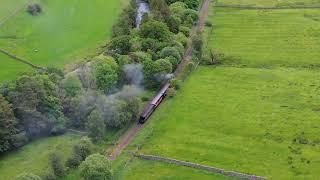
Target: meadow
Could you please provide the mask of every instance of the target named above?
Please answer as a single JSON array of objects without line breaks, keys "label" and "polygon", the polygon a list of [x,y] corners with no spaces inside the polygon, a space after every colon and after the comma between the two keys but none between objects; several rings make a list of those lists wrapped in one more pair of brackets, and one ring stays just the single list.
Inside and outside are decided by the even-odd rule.
[{"label": "meadow", "polygon": [[[37,16],[32,16],[25,11],[25,9],[22,10],[3,24],[0,28],[0,48],[40,66],[54,66],[62,68],[67,64],[72,64],[98,52],[100,46],[104,45],[111,34],[112,26],[125,3],[124,1],[113,0],[109,1],[99,0],[93,2],[89,1],[85,1],[71,0],[67,1],[59,0],[54,1],[42,0],[39,2],[42,8],[43,13]],[[1,73],[0,80],[7,80],[6,75],[16,76],[18,71],[19,72],[25,69],[18,66],[15,70],[9,62],[7,66],[4,62],[12,60],[7,57],[1,57],[1,71],[6,70],[6,73]],[[6,0],[2,0],[7,4],[12,1]],[[4,10],[0,9],[2,13],[8,14]],[[15,3],[9,3],[14,5]]]},{"label": "meadow", "polygon": [[233,58],[224,63],[235,65],[240,65],[248,67],[275,67],[279,66],[288,67],[311,67],[320,65],[319,56],[320,58],[320,11],[307,9],[303,10],[294,10],[290,9],[286,10],[243,10],[219,8],[215,8],[211,13],[210,20],[213,24],[213,30],[207,44],[215,50]]},{"label": "meadow", "polygon": [[320,6],[320,1],[318,0],[217,0],[215,3],[218,5],[237,6],[241,6],[260,7],[283,7],[302,6]]},{"label": "meadow", "polygon": [[0,5],[1,3],[0,10],[0,25],[2,21],[12,14],[12,12],[16,12],[15,11],[20,9],[21,7],[25,5],[26,1],[24,0],[17,0],[13,1],[7,0],[0,0]]},{"label": "meadow", "polygon": [[49,165],[48,159],[50,154],[56,151],[60,153],[64,161],[68,158],[71,153],[73,145],[77,144],[81,137],[80,135],[71,133],[64,134],[66,135],[40,139],[28,144],[16,151],[3,155],[0,159],[0,180],[7,180],[14,179],[18,175],[25,172],[32,173],[39,175],[42,175],[48,169]]},{"label": "meadow", "polygon": [[320,80],[316,77],[320,75],[318,71],[289,69],[266,69],[223,67],[200,67],[185,83],[182,89],[174,99],[166,101],[150,120],[150,124],[140,134],[133,145],[141,145],[140,153],[159,155],[222,168],[230,170],[265,176],[271,179],[284,179],[301,178],[314,179],[320,175],[318,170],[320,166],[318,155],[320,151],[318,133],[320,128],[317,124],[319,120],[319,104],[320,96],[318,92]]},{"label": "meadow", "polygon": [[[319,177],[320,160],[318,156],[320,152],[319,125],[320,101],[319,87],[319,68],[320,47],[319,35],[320,23],[319,19],[320,15],[318,10],[311,9],[254,10],[211,7],[209,21],[213,24],[213,28],[206,28],[206,48],[225,54],[225,58],[220,66],[201,66],[183,83],[182,88],[173,99],[167,99],[154,114],[146,126],[127,150],[140,153],[158,155],[202,164],[222,168],[228,170],[264,176],[270,179],[315,179]],[[178,179],[181,173],[169,164],[165,164],[134,159],[122,171],[125,178],[138,177],[147,174],[136,169],[145,167],[155,169],[160,173],[169,171],[178,175],[168,179]],[[277,6],[274,1],[235,1],[221,0],[217,3],[265,7],[270,6]],[[317,1],[303,1],[314,5]],[[215,179],[214,174],[210,179]],[[296,3],[300,1],[290,1]]]}]

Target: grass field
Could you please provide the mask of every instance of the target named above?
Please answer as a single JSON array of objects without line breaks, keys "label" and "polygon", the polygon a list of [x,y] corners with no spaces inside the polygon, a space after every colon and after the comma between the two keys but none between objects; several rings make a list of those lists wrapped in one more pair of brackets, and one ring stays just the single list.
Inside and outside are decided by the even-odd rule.
[{"label": "grass field", "polygon": [[[317,179],[320,175],[320,159],[318,155],[320,152],[319,125],[320,115],[319,72],[318,68],[320,64],[320,17],[319,10],[304,9],[266,10],[241,10],[226,8],[213,8],[209,18],[213,25],[213,31],[207,30],[206,47],[224,53],[228,57],[220,67],[199,67],[185,83],[175,98],[166,101],[155,113],[146,127],[142,131],[128,149],[133,150],[139,146],[139,153],[152,154],[218,167],[223,169],[264,176],[270,179]],[[145,172],[136,169],[147,167],[161,172],[170,169],[177,179],[181,177],[181,173],[170,165],[146,162],[139,160],[134,160],[125,168],[125,178],[144,176]],[[236,1],[220,0],[217,2],[229,5],[272,6],[280,6],[274,1],[246,0]],[[285,1],[294,6],[302,1]],[[307,4],[316,5],[318,1],[303,1]],[[166,175],[159,175],[160,179],[165,179]],[[277,1],[284,5],[284,1]]]},{"label": "grass field", "polygon": [[[26,59],[37,65],[48,66],[55,66],[62,67],[66,64],[72,63],[95,53],[100,45],[103,45],[110,36],[112,27],[125,1],[111,0],[106,1],[104,0],[89,1],[67,0],[69,1],[59,0],[52,1],[46,0],[40,0],[44,12],[38,16],[31,16],[23,10],[11,18],[0,27],[0,48],[10,52],[18,56]],[[20,70],[8,68],[3,62],[1,65],[1,72],[5,69],[7,74],[16,75]],[[1,75],[0,80],[4,80],[8,77]],[[5,58],[1,61],[10,61],[11,59]],[[9,4],[9,0],[1,0]]]},{"label": "grass field", "polygon": [[13,0],[15,1],[9,0],[0,0],[0,5],[1,3],[0,10],[0,25],[1,23],[5,18],[9,16],[14,12],[22,7],[27,1],[25,0]]},{"label": "grass field", "polygon": [[51,137],[38,140],[27,145],[15,152],[10,153],[0,158],[0,180],[10,180],[14,178],[21,173],[26,172],[33,173],[39,175],[45,172],[48,168],[48,158],[50,153],[57,151],[63,155],[64,160],[70,155],[73,145],[75,145],[81,137],[81,136],[74,134],[70,134],[62,135],[64,136]]},{"label": "grass field", "polygon": [[313,66],[320,66],[320,10],[242,10],[215,8],[210,18],[214,25],[214,29],[211,34],[209,42],[209,46],[213,47],[217,51],[225,53],[226,55],[235,57],[233,61],[225,63],[232,64],[239,64],[251,67],[257,67],[284,66],[288,67]]},{"label": "grass field", "polygon": [[300,6],[320,6],[320,1],[318,0],[217,0],[216,3],[218,5],[225,5],[242,6],[261,7],[281,7]]},{"label": "grass field", "polygon": [[320,160],[318,155],[320,151],[318,133],[320,129],[319,120],[320,95],[318,92],[320,81],[317,77],[320,73],[315,71],[288,69],[276,69],[272,70],[248,68],[217,67],[219,68],[201,67],[189,79],[175,98],[166,102],[152,117],[148,126],[136,140],[137,144],[145,141],[140,152],[164,156],[185,160],[232,170],[266,176],[272,179],[284,179],[301,178],[314,179],[319,176]]}]

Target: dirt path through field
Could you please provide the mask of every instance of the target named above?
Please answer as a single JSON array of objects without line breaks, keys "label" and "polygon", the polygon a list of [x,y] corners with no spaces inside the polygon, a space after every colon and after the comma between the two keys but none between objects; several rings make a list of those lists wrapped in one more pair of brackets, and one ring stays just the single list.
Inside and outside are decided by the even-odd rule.
[{"label": "dirt path through field", "polygon": [[[110,160],[115,160],[121,153],[125,148],[126,146],[130,144],[130,143],[141,129],[143,128],[145,124],[134,124],[120,137],[114,146],[110,147],[107,151],[112,153],[108,154]],[[208,15],[210,0],[204,0],[201,9],[199,13],[199,20],[196,26],[195,25],[192,29],[191,35],[193,35],[199,32],[204,30],[204,27],[207,15]],[[191,58],[192,56],[193,49],[192,42],[190,42],[187,49],[184,54],[182,61],[179,65],[175,72],[176,76],[180,74],[184,67]]]}]

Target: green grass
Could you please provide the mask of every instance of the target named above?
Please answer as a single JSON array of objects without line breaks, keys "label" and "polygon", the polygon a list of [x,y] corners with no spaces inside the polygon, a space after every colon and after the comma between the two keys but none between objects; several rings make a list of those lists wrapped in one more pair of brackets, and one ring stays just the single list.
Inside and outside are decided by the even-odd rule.
[{"label": "green grass", "polygon": [[[315,179],[320,176],[320,161],[319,157],[320,147],[318,133],[320,129],[319,122],[320,95],[318,91],[320,82],[318,77],[320,73],[316,71],[289,69],[265,69],[222,67],[215,68],[200,67],[187,81],[176,97],[163,104],[150,120],[150,124],[145,128],[135,141],[134,145],[142,143],[141,153],[152,154],[190,161],[231,170],[265,176],[271,179]],[[299,143],[294,143],[294,139],[300,139]]]},{"label": "green grass", "polygon": [[69,156],[72,150],[73,145],[75,145],[81,137],[81,136],[74,134],[69,133],[63,136],[51,137],[37,140],[27,145],[16,151],[6,154],[2,157],[0,157],[0,180],[9,180],[13,179],[18,175],[24,172],[33,173],[38,175],[42,175],[48,168],[48,158],[51,153],[57,151],[63,155],[64,161]]},{"label": "green grass", "polygon": [[214,179],[216,180],[229,179],[219,175],[215,174],[204,171],[194,169],[186,167],[163,163],[136,159],[134,160],[118,179],[135,180],[145,179],[146,180],[165,180],[163,179],[170,180],[197,180],[195,179],[204,180],[210,180]]},{"label": "green grass", "polygon": [[210,36],[209,46],[217,51],[225,53],[226,55],[234,57],[232,61],[224,62],[227,64],[234,64],[252,67],[267,67],[284,66],[289,67],[312,66],[320,66],[320,10],[242,10],[215,8],[212,12],[210,19],[215,26]]},{"label": "green grass", "polygon": [[246,6],[259,7],[281,7],[300,6],[320,6],[320,1],[318,0],[217,0],[216,3],[216,4],[221,5]]},{"label": "green grass", "polygon": [[[125,3],[124,1],[112,0],[105,1],[105,0],[88,1],[70,0],[66,1],[62,0],[49,1],[51,0],[40,0],[44,12],[38,16],[31,16],[26,11],[22,11],[13,17],[0,27],[0,37],[5,37],[0,39],[0,48],[8,51],[18,56],[26,59],[37,65],[46,66],[53,66],[62,67],[66,64],[69,64],[94,54],[98,51],[98,47],[104,44],[111,34],[112,26]],[[4,64],[0,70],[5,70],[9,74],[15,76],[18,70],[12,70]],[[4,58],[3,61],[10,61],[10,58]],[[0,76],[0,80],[6,79],[6,77]]]},{"label": "green grass", "polygon": [[0,0],[0,5],[1,3],[0,10],[0,23],[1,25],[1,21],[5,19],[5,18],[9,16],[14,12],[19,9],[23,6],[24,6],[27,1],[25,0]]}]

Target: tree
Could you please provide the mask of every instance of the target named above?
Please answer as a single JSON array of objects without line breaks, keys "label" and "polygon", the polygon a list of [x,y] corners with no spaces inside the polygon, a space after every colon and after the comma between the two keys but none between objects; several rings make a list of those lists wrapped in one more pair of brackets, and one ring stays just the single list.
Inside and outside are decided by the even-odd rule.
[{"label": "tree", "polygon": [[106,91],[104,92],[109,92],[113,86],[114,87],[116,84],[118,79],[119,69],[117,64],[115,60],[111,57],[101,56],[103,57],[96,58],[96,63],[94,69],[97,85],[97,87],[101,90]]},{"label": "tree", "polygon": [[121,128],[125,126],[126,124],[132,120],[132,115],[130,112],[126,111],[127,105],[127,103],[123,100],[118,100],[111,108],[112,116],[111,114],[110,118],[106,119],[106,124],[110,127],[117,128]]},{"label": "tree", "polygon": [[93,110],[89,116],[88,119],[88,123],[87,121],[86,127],[89,131],[89,137],[95,142],[97,142],[103,138],[105,133],[106,128],[105,127],[104,120],[101,114],[98,110]]},{"label": "tree", "polygon": [[89,156],[93,151],[93,145],[91,141],[88,137],[83,137],[78,144],[74,145],[73,150],[71,157],[67,159],[66,164],[66,166],[70,168],[74,168],[78,167],[81,163],[81,162],[85,160],[85,158]]},{"label": "tree", "polygon": [[12,108],[11,104],[9,104],[9,102],[5,100],[5,99],[0,93],[0,153],[4,152],[12,148],[13,143],[14,139],[14,135],[17,133],[16,124],[17,124]]},{"label": "tree", "polygon": [[62,87],[66,92],[67,96],[73,97],[77,95],[81,90],[82,92],[82,84],[80,80],[77,76],[76,74],[70,74],[66,76],[65,79],[63,79],[61,83]]},{"label": "tree", "polygon": [[143,38],[148,38],[155,39],[161,42],[167,41],[171,40],[172,35],[168,27],[165,23],[157,21],[151,20],[142,25],[140,29],[140,36]]},{"label": "tree", "polygon": [[157,73],[161,73],[161,74],[165,73],[163,74],[171,73],[173,69],[172,66],[172,65],[168,59],[160,59],[156,61],[155,62],[157,69]]},{"label": "tree", "polygon": [[65,169],[62,162],[61,155],[55,152],[51,154],[50,155],[49,160],[51,168],[52,168],[54,175],[58,177],[62,177],[65,173]]},{"label": "tree", "polygon": [[128,54],[130,52],[132,44],[130,42],[131,38],[132,37],[128,35],[124,35],[122,36],[118,36],[112,39],[109,45],[108,46],[108,50],[111,51],[113,52],[111,53],[115,53],[123,55]]},{"label": "tree", "polygon": [[171,57],[175,58],[179,63],[181,61],[181,57],[179,52],[176,48],[172,47],[165,47],[160,53],[160,57],[163,58]]},{"label": "tree", "polygon": [[86,180],[111,180],[113,177],[111,168],[111,164],[109,160],[104,156],[99,154],[92,154],[94,155],[90,155],[80,166],[80,173],[82,177]]},{"label": "tree", "polygon": [[40,180],[42,179],[38,176],[31,173],[25,173],[18,175],[16,178],[16,180]]}]

